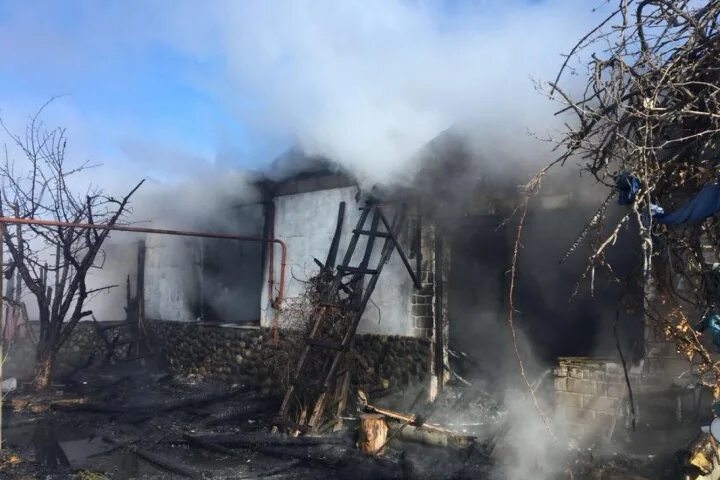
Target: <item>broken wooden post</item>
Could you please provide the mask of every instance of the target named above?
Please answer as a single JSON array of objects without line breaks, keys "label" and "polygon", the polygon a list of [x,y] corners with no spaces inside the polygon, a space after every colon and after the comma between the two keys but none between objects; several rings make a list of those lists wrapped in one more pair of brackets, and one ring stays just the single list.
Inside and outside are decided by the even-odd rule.
[{"label": "broken wooden post", "polygon": [[388,428],[383,415],[377,414],[362,414],[360,417],[361,422],[358,446],[363,453],[370,455],[374,455],[381,452],[386,443]]},{"label": "broken wooden post", "polygon": [[334,270],[339,246],[340,236],[341,236],[344,219],[346,203],[344,202],[340,202],[337,220],[336,228],[332,239],[330,248],[323,268],[327,269],[330,271]]}]

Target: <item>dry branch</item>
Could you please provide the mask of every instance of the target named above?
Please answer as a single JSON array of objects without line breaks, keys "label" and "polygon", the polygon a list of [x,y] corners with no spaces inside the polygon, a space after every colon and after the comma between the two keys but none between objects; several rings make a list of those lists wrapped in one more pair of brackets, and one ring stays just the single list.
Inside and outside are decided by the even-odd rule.
[{"label": "dry branch", "polygon": [[[102,246],[111,231],[83,230],[71,227],[18,226],[13,231],[5,228],[1,240],[12,258],[12,266],[37,302],[39,329],[37,345],[37,362],[34,385],[38,389],[46,388],[50,382],[55,356],[78,322],[92,313],[84,308],[89,295],[99,290],[87,288],[86,277],[92,269],[102,267],[104,256]],[[50,104],[52,99],[31,118],[23,136],[13,133],[0,121],[1,126],[20,157],[16,162],[5,148],[5,161],[0,164],[0,175],[3,179],[0,195],[0,216],[11,212],[16,217],[27,219],[43,219],[74,223],[82,222],[103,224],[111,226],[121,223],[128,212],[130,199],[143,182],[139,182],[127,195],[117,198],[104,194],[99,188],[91,186],[81,195],[70,188],[74,176],[92,166],[88,162],[72,165],[66,157],[67,137],[64,128],[47,128],[41,118],[44,109]]]},{"label": "dry branch", "polygon": [[[639,241],[644,253],[642,281],[651,282],[660,297],[675,307],[670,314],[649,310],[648,318],[658,330],[668,336],[693,364],[693,368],[716,393],[720,393],[720,377],[713,360],[693,327],[708,310],[720,307],[720,273],[712,265],[720,262],[720,223],[717,216],[676,226],[661,225],[654,221],[653,208],[658,204],[668,213],[683,205],[704,187],[718,182],[720,173],[720,1],[646,0],[620,0],[604,19],[573,47],[560,68],[555,80],[547,85],[546,95],[561,104],[558,114],[566,117],[566,130],[556,142],[561,156],[542,171],[541,176],[552,165],[563,164],[568,158],[579,159],[583,169],[608,188],[610,196],[617,191],[617,181],[625,174],[637,179],[639,185],[622,220],[604,240],[595,245],[583,277],[593,279],[597,266],[610,267],[605,260],[605,253],[625,231],[620,228],[630,217],[637,220]],[[579,88],[567,78],[583,70],[586,84]],[[602,204],[588,225],[602,224],[605,211]]]}]

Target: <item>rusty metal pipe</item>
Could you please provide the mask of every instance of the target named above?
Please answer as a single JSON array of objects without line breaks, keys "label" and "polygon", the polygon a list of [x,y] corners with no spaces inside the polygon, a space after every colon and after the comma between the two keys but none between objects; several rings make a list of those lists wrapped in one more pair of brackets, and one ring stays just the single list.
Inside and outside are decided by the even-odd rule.
[{"label": "rusty metal pipe", "polygon": [[277,298],[273,299],[273,291],[268,292],[272,308],[279,309],[284,298],[284,290],[287,249],[285,242],[279,239],[208,232],[191,231],[168,229],[159,229],[139,227],[134,227],[123,225],[115,225],[65,222],[61,221],[32,219],[12,217],[0,217],[0,224],[18,224],[85,229],[119,231],[138,233],[156,234],[223,239],[241,241],[252,241],[278,244],[281,250],[280,275]]}]

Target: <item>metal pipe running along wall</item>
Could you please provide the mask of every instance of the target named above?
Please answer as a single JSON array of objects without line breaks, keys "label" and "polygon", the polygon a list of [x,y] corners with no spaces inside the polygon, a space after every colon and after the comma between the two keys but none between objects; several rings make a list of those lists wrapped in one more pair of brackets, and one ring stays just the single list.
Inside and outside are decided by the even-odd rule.
[{"label": "metal pipe running along wall", "polygon": [[287,254],[287,245],[280,239],[207,232],[166,229],[158,229],[117,225],[65,222],[61,221],[11,217],[0,217],[0,225],[9,224],[17,224],[85,229],[118,231],[153,234],[223,239],[241,241],[249,241],[279,244],[281,250],[280,269],[280,276],[277,296],[273,299],[273,289],[272,278],[269,283],[269,299],[274,310],[280,309],[284,296],[285,273]]}]

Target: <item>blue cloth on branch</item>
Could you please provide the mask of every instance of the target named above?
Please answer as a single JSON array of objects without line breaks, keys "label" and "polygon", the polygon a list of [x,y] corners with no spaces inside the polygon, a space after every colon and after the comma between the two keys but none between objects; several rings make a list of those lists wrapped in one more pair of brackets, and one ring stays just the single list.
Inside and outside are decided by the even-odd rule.
[{"label": "blue cloth on branch", "polygon": [[640,188],[640,182],[638,178],[626,172],[622,172],[618,177],[616,183],[616,187],[618,191],[618,203],[621,205],[631,205],[635,200],[636,195]]},{"label": "blue cloth on branch", "polygon": [[684,205],[675,211],[670,213],[654,215],[654,219],[657,223],[669,225],[676,225],[694,223],[701,221],[713,215],[716,211],[720,210],[720,184],[712,184],[704,187],[692,198]]}]

